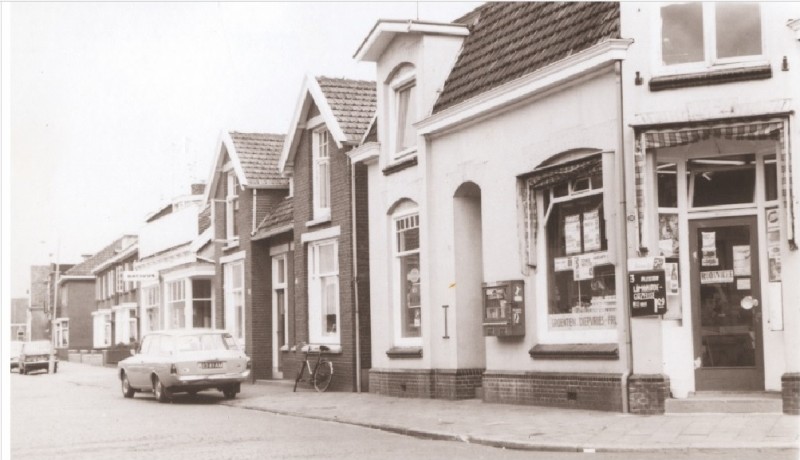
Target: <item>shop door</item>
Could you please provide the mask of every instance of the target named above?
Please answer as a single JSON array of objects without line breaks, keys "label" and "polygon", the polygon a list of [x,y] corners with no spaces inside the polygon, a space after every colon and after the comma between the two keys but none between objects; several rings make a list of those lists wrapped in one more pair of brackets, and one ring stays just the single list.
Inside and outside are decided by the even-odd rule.
[{"label": "shop door", "polygon": [[690,221],[689,227],[691,258],[692,312],[695,358],[695,381],[697,391],[712,390],[764,390],[761,312],[756,217],[719,218]]}]

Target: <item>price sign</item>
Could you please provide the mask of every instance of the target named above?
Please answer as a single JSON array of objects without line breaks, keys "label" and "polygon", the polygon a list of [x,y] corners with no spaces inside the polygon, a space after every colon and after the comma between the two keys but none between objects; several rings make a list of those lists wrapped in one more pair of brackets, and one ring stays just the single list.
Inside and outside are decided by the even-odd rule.
[{"label": "price sign", "polygon": [[657,315],[662,315],[667,312],[666,297],[666,290],[665,273],[661,270],[648,271],[633,273],[629,273],[629,292],[631,304],[631,316],[635,317]]}]

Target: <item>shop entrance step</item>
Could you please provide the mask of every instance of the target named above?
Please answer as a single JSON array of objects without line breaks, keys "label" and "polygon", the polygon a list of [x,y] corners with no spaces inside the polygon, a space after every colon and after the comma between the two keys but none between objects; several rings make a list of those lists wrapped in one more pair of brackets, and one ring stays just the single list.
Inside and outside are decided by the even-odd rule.
[{"label": "shop entrance step", "polygon": [[665,413],[671,413],[782,413],[782,400],[780,392],[744,392],[722,391],[691,392],[688,398],[682,399],[672,398],[665,400]]}]

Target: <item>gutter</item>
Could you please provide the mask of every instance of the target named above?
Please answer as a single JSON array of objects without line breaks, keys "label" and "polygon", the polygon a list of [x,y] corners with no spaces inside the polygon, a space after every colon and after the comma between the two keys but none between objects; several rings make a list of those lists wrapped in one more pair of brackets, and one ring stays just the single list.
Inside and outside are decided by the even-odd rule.
[{"label": "gutter", "polygon": [[[618,125],[618,156],[621,161],[615,162],[618,177],[622,179],[617,182],[622,185],[618,193],[619,201],[618,208],[623,210],[616,223],[620,229],[621,238],[617,239],[625,243],[618,246],[618,254],[623,257],[618,257],[618,262],[622,267],[622,275],[623,283],[628,279],[627,258],[628,239],[627,224],[627,217],[626,162],[624,143],[624,108],[623,104],[624,98],[623,91],[622,68],[623,62],[619,59],[615,64],[615,71],[618,82],[618,103],[617,107]],[[632,343],[631,320],[628,308],[629,299],[627,289],[622,289],[621,296],[621,313],[623,317],[624,337],[624,345],[626,356],[626,368],[621,377],[621,386],[622,408],[623,413],[630,413],[628,394],[629,378],[633,373],[633,362]]]}]

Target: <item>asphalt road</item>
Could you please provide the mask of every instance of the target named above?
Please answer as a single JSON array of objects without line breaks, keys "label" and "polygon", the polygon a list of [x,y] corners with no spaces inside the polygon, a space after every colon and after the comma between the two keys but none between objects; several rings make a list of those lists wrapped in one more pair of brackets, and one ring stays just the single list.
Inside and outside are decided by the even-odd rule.
[{"label": "asphalt road", "polygon": [[[222,394],[215,391],[201,393],[196,396],[177,395],[171,404],[158,404],[150,393],[139,393],[132,399],[123,399],[113,369],[101,370],[84,365],[63,362],[57,374],[11,375],[11,453],[13,459],[193,459],[306,458],[390,459],[427,458],[448,459],[584,459],[588,456],[600,459],[664,459],[687,458],[730,460],[738,458],[781,459],[793,458],[794,454],[783,452],[744,452],[729,451],[675,454],[667,453],[598,454],[512,451],[463,443],[420,439],[348,425],[278,415],[221,405]],[[252,386],[244,385],[240,398],[253,397]]]}]

